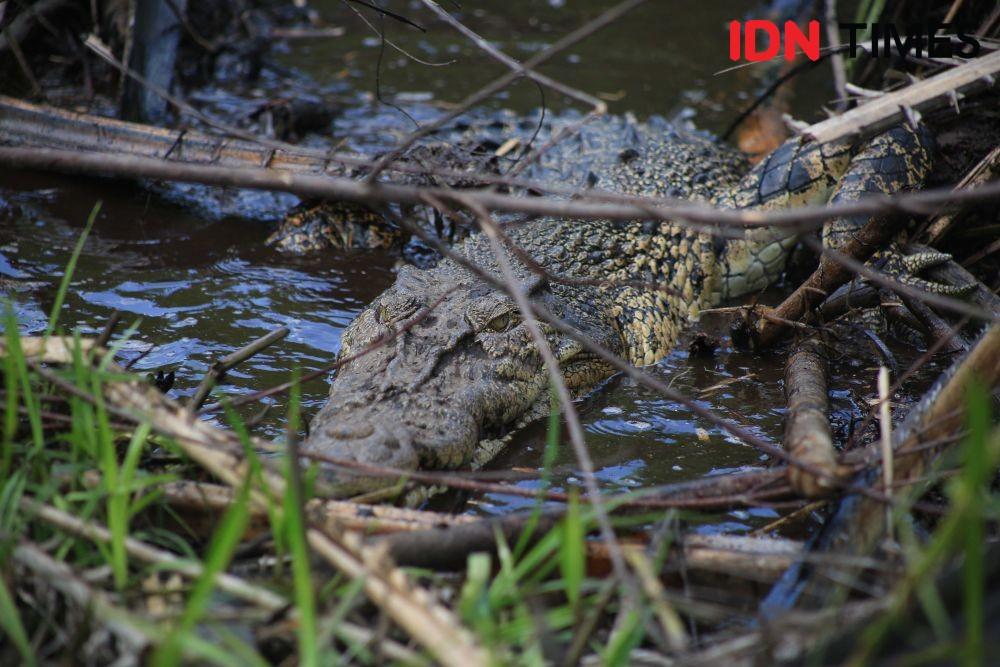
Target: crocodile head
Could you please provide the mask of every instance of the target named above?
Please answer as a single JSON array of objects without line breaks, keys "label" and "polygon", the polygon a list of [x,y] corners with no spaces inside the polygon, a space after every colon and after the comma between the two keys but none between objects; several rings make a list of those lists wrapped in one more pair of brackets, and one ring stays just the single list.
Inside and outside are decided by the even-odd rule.
[{"label": "crocodile head", "polygon": [[[343,333],[341,358],[346,360],[332,383],[328,402],[313,420],[302,450],[341,460],[407,470],[458,468],[475,460],[481,443],[502,437],[534,416],[547,413],[549,380],[538,349],[510,296],[447,261],[432,270],[402,269],[395,284],[358,315]],[[601,320],[586,289],[547,284],[532,276],[523,276],[532,298],[596,341],[612,344],[616,336],[613,323]],[[609,367],[595,359],[575,341],[540,323],[571,390],[585,391],[612,373]],[[340,473],[335,481],[343,493],[368,490],[394,481]]]}]

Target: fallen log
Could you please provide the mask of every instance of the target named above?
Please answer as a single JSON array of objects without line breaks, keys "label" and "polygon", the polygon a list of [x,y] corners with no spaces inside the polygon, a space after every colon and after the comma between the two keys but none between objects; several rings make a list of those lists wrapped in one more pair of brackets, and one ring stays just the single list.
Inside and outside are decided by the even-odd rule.
[{"label": "fallen log", "polygon": [[812,335],[798,341],[793,348],[785,368],[785,390],[788,412],[783,443],[789,455],[827,473],[827,476],[818,476],[798,466],[787,467],[789,484],[801,497],[814,498],[825,496],[839,486],[838,480],[845,475],[838,464],[828,419],[827,374],[827,361],[823,343],[818,335]]},{"label": "fallen log", "polygon": [[[383,505],[370,505],[344,501],[315,498],[306,503],[305,510],[311,522],[332,534],[344,529],[355,530],[368,535],[429,529],[471,523],[478,520],[473,516],[448,514]],[[233,501],[234,493],[230,487],[207,483],[183,480],[162,485],[158,489],[167,503],[179,511],[219,516]],[[266,522],[267,514],[255,507],[252,511],[256,520]]]},{"label": "fallen log", "polygon": [[809,127],[803,134],[821,143],[825,143],[865,134],[874,134],[908,119],[915,112],[924,113],[950,105],[961,96],[994,86],[996,76],[1000,69],[1000,49],[893,92],[883,94],[849,111]]},{"label": "fallen log", "polygon": [[215,165],[221,167],[253,167],[304,173],[344,174],[344,161],[362,162],[362,158],[291,146],[284,148],[271,148],[249,140],[235,139],[186,130],[177,130],[124,121],[25,102],[16,98],[0,95],[0,143],[11,146],[40,147],[153,158],[184,163]]}]

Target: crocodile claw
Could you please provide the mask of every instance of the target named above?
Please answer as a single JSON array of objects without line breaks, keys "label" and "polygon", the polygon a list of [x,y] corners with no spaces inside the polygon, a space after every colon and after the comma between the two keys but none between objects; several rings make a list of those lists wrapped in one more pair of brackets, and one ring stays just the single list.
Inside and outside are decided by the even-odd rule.
[{"label": "crocodile claw", "polygon": [[977,288],[974,284],[953,285],[924,278],[918,275],[927,269],[946,263],[953,258],[950,254],[932,251],[905,254],[895,243],[885,252],[880,255],[884,261],[881,267],[882,271],[902,283],[920,290],[947,296],[960,297],[970,293]]},{"label": "crocodile claw", "polygon": [[945,263],[953,258],[950,254],[938,252],[923,252],[902,256],[901,259],[902,263],[908,273],[916,275],[925,269]]}]

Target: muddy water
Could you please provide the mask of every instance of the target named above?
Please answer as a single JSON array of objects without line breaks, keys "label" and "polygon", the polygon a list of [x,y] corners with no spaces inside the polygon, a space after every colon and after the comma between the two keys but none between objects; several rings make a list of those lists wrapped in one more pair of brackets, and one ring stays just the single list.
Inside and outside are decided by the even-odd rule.
[{"label": "muddy water", "polygon": [[[189,396],[212,361],[282,324],[292,331],[288,338],[230,373],[218,392],[237,396],[287,380],[293,367],[308,372],[330,362],[338,350],[341,331],[359,309],[393,281],[396,256],[376,251],[332,252],[310,257],[287,256],[263,246],[272,212],[295,200],[285,196],[228,194],[220,201],[200,196],[198,189],[171,189],[166,198],[134,185],[29,174],[0,175],[0,275],[19,284],[13,296],[19,322],[26,333],[43,330],[63,268],[96,199],[104,204],[77,267],[60,319],[64,328],[97,333],[115,309],[138,328],[121,353],[142,371],[173,370],[178,375],[172,396]],[[756,84],[743,74],[712,75],[727,65],[723,27],[734,16],[733,2],[653,2],[555,59],[544,71],[558,79],[609,98],[614,113],[632,112],[642,118],[654,113],[714,131],[725,126]],[[666,483],[761,462],[759,455],[678,407],[617,377],[580,405],[600,478],[610,487],[627,488]],[[216,110],[297,86],[346,98],[328,132],[360,149],[382,146],[412,126],[401,112],[372,100],[381,41],[333,0],[316,4],[324,18],[347,29],[340,39],[278,41],[269,55],[285,74],[268,73],[251,87],[232,82],[192,92],[191,96]],[[424,60],[455,62],[443,67],[423,66],[387,49],[379,70],[380,92],[419,120],[433,116],[435,102],[457,100],[501,71],[447,28],[414,8],[410,13],[429,29],[424,33],[387,22],[388,37]],[[701,398],[706,406],[774,439],[780,435],[782,415],[781,362],[732,352],[727,342],[710,360],[689,358],[684,343],[655,370],[664,378],[691,395],[730,379],[744,378]],[[516,57],[525,59],[598,12],[608,3],[510,0],[502,3],[468,3],[463,20]],[[520,436],[493,467],[538,469],[545,440],[544,425],[536,425]],[[494,107],[535,114],[540,103],[538,88],[522,82],[493,102]],[[821,75],[798,87],[800,114],[807,119],[829,93]],[[286,399],[277,397],[257,428],[263,435],[281,438]],[[311,416],[324,401],[326,381],[320,378],[303,386],[304,411]],[[473,500],[472,511],[505,512],[523,501],[491,495]],[[849,408],[849,393],[866,394],[867,385],[844,369],[839,409]],[[572,455],[564,442],[556,461],[561,486],[575,483]],[[735,513],[724,527],[739,528],[755,521],[750,513]],[[552,114],[566,108],[566,102],[549,93],[544,102]],[[708,318],[701,326],[722,333],[719,323]]]}]

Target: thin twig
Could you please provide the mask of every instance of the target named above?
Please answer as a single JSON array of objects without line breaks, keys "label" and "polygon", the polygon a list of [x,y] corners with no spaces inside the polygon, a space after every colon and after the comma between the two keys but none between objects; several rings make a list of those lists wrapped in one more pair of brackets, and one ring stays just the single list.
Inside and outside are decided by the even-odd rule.
[{"label": "thin twig", "polygon": [[[526,76],[546,85],[554,83],[561,88],[563,87],[547,77],[539,80],[540,75],[532,70],[564,50],[609,24],[646,0],[626,0],[620,4],[608,10],[593,20],[562,38],[552,45],[521,64],[513,65],[516,61],[511,60],[507,65],[512,66],[511,71],[467,97],[453,110],[410,134],[391,151],[380,158],[373,166],[366,179],[366,183],[374,184],[380,174],[418,140],[439,129],[464,113],[469,109],[488,99],[522,76]],[[606,108],[605,102],[594,98],[596,108]],[[582,95],[578,91],[574,91],[574,95]]]},{"label": "thin twig", "polygon": [[282,326],[257,339],[245,346],[214,362],[198,387],[189,403],[193,410],[198,410],[204,402],[215,385],[224,375],[229,370],[259,353],[276,342],[281,340],[289,334],[289,328]]},{"label": "thin twig", "polygon": [[106,175],[130,178],[138,177],[291,192],[295,194],[374,205],[395,203],[418,204],[425,202],[428,195],[450,203],[473,202],[489,210],[550,217],[613,221],[656,220],[668,221],[723,235],[727,228],[773,227],[797,231],[813,230],[831,217],[906,212],[945,202],[980,203],[1000,198],[1000,181],[957,193],[945,188],[870,197],[854,202],[829,206],[811,205],[790,209],[766,211],[717,208],[705,203],[667,198],[639,197],[580,191],[580,197],[572,200],[502,194],[488,190],[458,191],[447,188],[402,185],[391,183],[365,184],[347,178],[297,173],[261,168],[231,168],[212,165],[167,162],[158,159],[56,149],[0,147],[0,163],[16,167],[88,175]]}]

